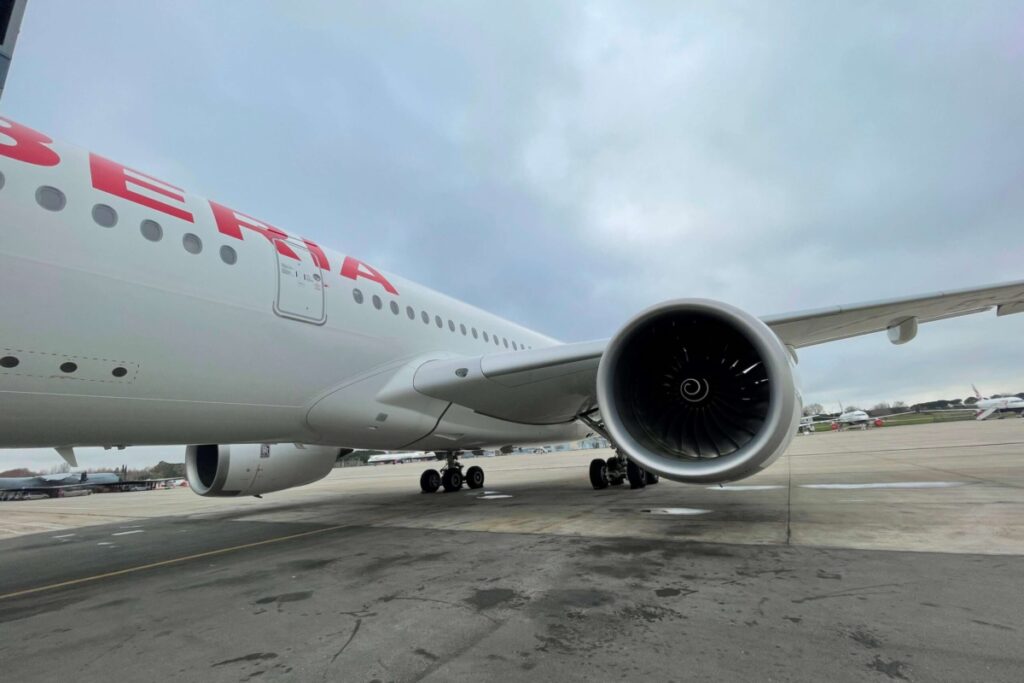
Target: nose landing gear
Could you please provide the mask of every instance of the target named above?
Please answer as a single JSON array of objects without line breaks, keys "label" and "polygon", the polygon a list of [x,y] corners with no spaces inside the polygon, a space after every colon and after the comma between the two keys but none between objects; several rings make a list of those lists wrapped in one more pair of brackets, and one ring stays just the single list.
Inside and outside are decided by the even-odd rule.
[{"label": "nose landing gear", "polygon": [[470,489],[478,489],[483,487],[485,478],[483,469],[478,466],[471,466],[463,473],[463,465],[458,459],[458,453],[448,452],[446,456],[446,464],[440,471],[429,469],[423,472],[420,479],[420,485],[423,493],[433,493],[443,486],[446,493],[460,490],[465,483]]}]

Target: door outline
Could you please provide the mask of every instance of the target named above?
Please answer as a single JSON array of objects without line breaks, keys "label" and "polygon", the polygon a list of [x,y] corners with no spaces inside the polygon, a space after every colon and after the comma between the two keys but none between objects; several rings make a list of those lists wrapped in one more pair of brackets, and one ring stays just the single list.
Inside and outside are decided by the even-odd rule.
[{"label": "door outline", "polygon": [[[326,307],[325,286],[322,269],[313,257],[309,249],[302,243],[292,239],[275,239],[274,244],[275,261],[277,277],[276,295],[273,302],[273,309],[275,314],[281,317],[316,325],[323,325],[326,321]],[[281,307],[282,293],[282,267],[295,268],[295,263],[306,265],[312,270],[312,277],[319,283],[320,301],[320,314],[318,318],[293,311],[286,310]],[[280,252],[277,248],[277,242],[283,242],[295,253],[300,257],[298,262]]]}]

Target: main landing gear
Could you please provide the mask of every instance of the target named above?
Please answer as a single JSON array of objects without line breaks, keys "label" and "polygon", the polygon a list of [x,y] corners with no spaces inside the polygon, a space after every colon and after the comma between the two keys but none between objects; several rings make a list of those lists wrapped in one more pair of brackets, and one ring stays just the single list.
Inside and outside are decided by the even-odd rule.
[{"label": "main landing gear", "polygon": [[660,479],[657,474],[645,470],[629,460],[617,450],[616,455],[605,460],[599,458],[591,461],[589,471],[590,481],[594,489],[603,489],[609,486],[618,486],[628,481],[631,489],[643,488],[648,485],[653,485],[658,483]]},{"label": "main landing gear", "polygon": [[[659,483],[660,477],[656,473],[645,470],[624,456],[617,447],[614,455],[606,460],[596,459],[591,461],[589,469],[589,477],[593,488],[598,490],[621,485],[624,481],[628,481],[631,489],[638,489]],[[578,419],[610,442],[613,441],[600,418],[595,418],[596,409],[588,413],[577,415]]]},{"label": "main landing gear", "polygon": [[452,492],[460,490],[464,484],[473,489],[482,488],[484,483],[484,472],[480,466],[471,466],[463,473],[463,464],[459,462],[457,453],[449,452],[446,455],[447,462],[440,472],[434,469],[425,470],[422,474],[420,480],[421,489],[423,493],[433,493],[443,486],[445,492]]}]

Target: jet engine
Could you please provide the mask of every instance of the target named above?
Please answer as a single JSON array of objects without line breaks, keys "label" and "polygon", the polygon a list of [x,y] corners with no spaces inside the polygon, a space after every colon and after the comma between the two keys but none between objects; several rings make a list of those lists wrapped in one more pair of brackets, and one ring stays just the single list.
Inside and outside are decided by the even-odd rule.
[{"label": "jet engine", "polygon": [[293,444],[241,444],[237,445],[196,445],[187,447],[186,456],[187,479],[192,490],[201,496],[219,496],[258,495],[312,483],[325,477],[333,467],[341,449],[334,447]]},{"label": "jet engine", "polygon": [[680,482],[705,483],[732,481],[747,477],[770,465],[786,448],[794,436],[802,408],[788,351],[775,334],[761,320],[731,305],[703,299],[681,299],[653,306],[629,321],[609,343],[600,362],[597,378],[597,394],[604,425],[615,444],[632,460],[646,470]]}]

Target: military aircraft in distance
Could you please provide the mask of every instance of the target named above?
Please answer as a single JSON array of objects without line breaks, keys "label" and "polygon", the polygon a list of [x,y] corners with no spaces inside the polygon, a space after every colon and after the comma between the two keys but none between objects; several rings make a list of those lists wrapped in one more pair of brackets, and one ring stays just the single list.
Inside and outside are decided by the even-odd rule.
[{"label": "military aircraft in distance", "polygon": [[1014,413],[1020,416],[1024,416],[1024,399],[1017,396],[995,397],[990,398],[982,396],[976,386],[972,384],[972,388],[978,400],[973,406],[978,410],[975,419],[979,421],[985,420],[996,413]]},{"label": "military aircraft in distance", "polygon": [[90,473],[84,472],[69,472],[63,473],[39,475],[35,476],[0,478],[0,500],[17,499],[33,494],[44,494],[50,497],[57,497],[68,491],[91,489],[119,485],[123,482],[118,474],[109,472]]},{"label": "military aircraft in distance", "polygon": [[150,490],[168,482],[183,481],[182,477],[135,480],[125,479],[123,469],[121,474],[114,472],[70,472],[20,477],[12,477],[0,478],[0,500],[16,500],[41,494],[50,497],[59,497],[72,492],[87,491],[91,492],[97,489],[110,489],[122,491]]}]

